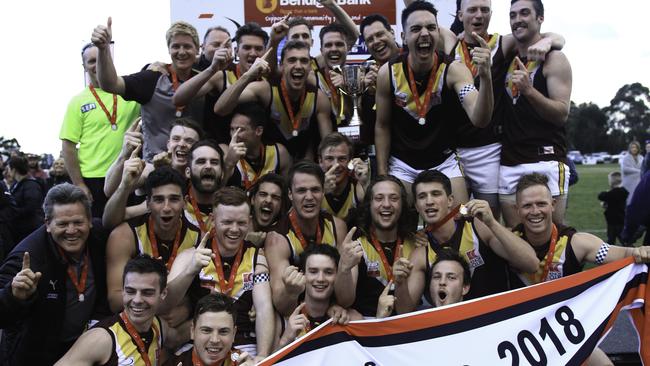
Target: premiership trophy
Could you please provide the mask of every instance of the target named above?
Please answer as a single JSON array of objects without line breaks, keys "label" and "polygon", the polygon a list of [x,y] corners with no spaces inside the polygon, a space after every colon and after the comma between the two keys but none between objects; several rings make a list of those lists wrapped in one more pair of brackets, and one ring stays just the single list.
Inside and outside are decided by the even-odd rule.
[{"label": "premiership trophy", "polygon": [[361,120],[358,113],[358,99],[363,90],[363,81],[364,73],[361,65],[355,64],[343,66],[343,76],[345,92],[353,98],[353,115],[348,125],[343,127],[338,127],[338,132],[348,137],[353,142],[359,141],[360,137],[360,130]]}]

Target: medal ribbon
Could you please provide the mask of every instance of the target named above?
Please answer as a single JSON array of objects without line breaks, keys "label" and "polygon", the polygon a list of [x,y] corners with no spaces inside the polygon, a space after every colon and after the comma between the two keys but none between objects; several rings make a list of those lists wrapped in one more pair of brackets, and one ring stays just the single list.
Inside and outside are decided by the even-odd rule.
[{"label": "medal ribbon", "polygon": [[[461,40],[457,46],[456,53],[460,59],[467,67],[471,72],[473,77],[476,77],[478,71],[475,64],[472,62],[472,58],[470,54],[468,45],[465,40]],[[490,50],[493,50],[496,44],[498,37],[498,33],[493,35],[489,35],[484,38],[487,43]]]},{"label": "medal ribbon", "polygon": [[330,95],[334,109],[335,113],[338,108],[339,112],[337,116],[337,123],[341,121],[343,117],[344,111],[344,105],[341,97],[338,92],[338,89],[334,86],[330,76],[328,70],[326,70],[320,74],[324,74],[323,75],[328,88],[330,91]]},{"label": "medal ribbon", "polygon": [[284,79],[281,79],[281,87],[282,95],[286,108],[285,108],[290,119],[292,124],[293,130],[297,132],[300,126],[301,118],[301,110],[305,100],[306,94],[306,88],[303,92],[300,98],[299,105],[298,114],[296,117],[294,114],[294,109],[288,94],[287,88]]},{"label": "medal ribbon", "polygon": [[[167,70],[171,76],[172,80],[172,88],[175,94],[179,86],[179,82],[177,74],[175,70],[172,66],[173,65],[167,65]],[[185,106],[177,106],[176,109],[176,114],[177,118],[182,116],[182,112],[185,108]]]},{"label": "medal ribbon", "polygon": [[[295,234],[299,240],[303,249],[305,249],[307,245],[306,239],[305,239],[299,226],[297,220],[297,216],[296,211],[292,209],[289,214],[289,218]],[[322,239],[322,235],[321,231],[320,224],[317,225],[316,240],[316,244],[321,244]]]},{"label": "medal ribbon", "polygon": [[111,129],[116,129],[117,107],[118,102],[116,94],[112,94],[113,99],[112,114],[109,114],[108,109],[98,95],[94,86],[90,83],[89,88],[95,99],[102,109],[106,115],[111,125]]},{"label": "medal ribbon", "polygon": [[218,244],[217,239],[215,234],[211,242],[212,246],[212,250],[215,256],[213,259],[213,263],[217,272],[218,277],[218,283],[220,292],[226,295],[230,295],[234,287],[235,278],[242,259],[243,253],[243,242],[241,243],[231,270],[229,278],[227,282],[225,280],[224,272],[222,264],[222,260],[218,248]]},{"label": "medal ribbon", "polygon": [[200,229],[202,235],[208,232],[208,230],[207,226],[204,221],[203,215],[200,210],[196,199],[193,194],[193,189],[190,182],[190,187],[188,191],[189,195],[190,202],[192,207]]},{"label": "medal ribbon", "polygon": [[[514,101],[519,97],[519,93],[518,89],[512,81],[512,76],[514,72],[517,68],[516,58],[513,58],[509,66],[507,73],[507,86],[510,90],[513,101]],[[538,66],[538,61],[526,61],[525,64],[527,73],[529,73],[533,70]]]},{"label": "medal ribbon", "polygon": [[[157,258],[160,256],[158,248],[158,244],[154,230],[154,225],[153,218],[149,215],[148,224],[148,235],[150,243],[152,247],[152,254],[153,258]],[[171,253],[166,263],[166,267],[169,272],[176,256],[179,247],[182,228],[182,219],[176,232]]]},{"label": "medal ribbon", "polygon": [[432,69],[429,76],[429,80],[427,86],[424,96],[424,102],[422,103],[415,81],[414,77],[413,72],[407,59],[406,62],[407,70],[408,72],[409,84],[416,106],[418,115],[420,119],[425,118],[430,101],[433,90],[438,88],[439,78],[436,78],[436,72],[438,68],[438,58],[437,54],[434,54],[434,61]]},{"label": "medal ribbon", "polygon": [[82,301],[84,292],[85,290],[87,277],[88,273],[89,261],[88,249],[86,248],[82,265],[80,279],[77,279],[77,274],[75,270],[75,265],[70,262],[73,262],[69,260],[65,253],[60,246],[56,245],[57,248],[60,254],[65,260],[67,264],[67,273],[77,292],[80,301]]},{"label": "medal ribbon", "polygon": [[[371,241],[376,250],[379,255],[385,269],[388,280],[391,281],[393,280],[392,265],[388,263],[388,261],[382,247],[376,237],[374,230],[371,230]],[[400,258],[402,249],[402,239],[398,237],[397,242],[395,247],[396,251],[393,260],[393,264]]]},{"label": "medal ribbon", "polygon": [[[252,166],[247,162],[245,158],[240,159],[240,163],[242,167],[243,174],[242,175],[244,182],[245,190],[249,191],[251,187],[255,184],[260,177],[264,167],[265,159],[265,154],[266,150],[263,144],[260,148],[261,165],[260,166],[259,171],[255,171]],[[253,173],[253,181],[249,180],[248,176],[249,168]]]},{"label": "medal ribbon", "polygon": [[424,230],[428,233],[432,233],[458,214],[460,210],[460,204],[453,209],[441,220],[434,224],[428,225]]},{"label": "medal ribbon", "polygon": [[558,230],[555,224],[553,224],[552,227],[551,240],[549,245],[549,249],[545,257],[545,261],[544,268],[541,278],[534,283],[539,283],[547,281],[548,272],[549,274],[551,264],[552,264],[558,237]]},{"label": "medal ribbon", "polygon": [[[128,317],[124,311],[119,314],[124,323],[126,329],[128,333],[137,346],[138,351],[146,366],[152,366],[152,364],[148,354],[145,349],[145,345],[141,337],[130,321]],[[157,340],[159,332],[156,325],[152,322],[152,327],[154,332],[154,336]]]}]

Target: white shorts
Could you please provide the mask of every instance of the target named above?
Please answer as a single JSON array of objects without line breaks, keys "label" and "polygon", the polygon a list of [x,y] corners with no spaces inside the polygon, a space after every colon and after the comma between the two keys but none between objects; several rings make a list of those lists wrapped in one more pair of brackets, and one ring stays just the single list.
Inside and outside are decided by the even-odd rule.
[{"label": "white shorts", "polygon": [[569,174],[570,176],[569,168],[566,164],[556,161],[542,161],[542,162],[523,164],[512,166],[507,166],[501,165],[499,173],[499,194],[510,195],[516,193],[516,186],[520,177],[526,174],[534,173],[534,172],[546,175],[549,179],[548,186],[552,196],[557,196],[567,194],[568,190]]},{"label": "white shorts", "polygon": [[399,159],[391,156],[389,160],[389,174],[394,176],[401,180],[412,184],[419,173],[425,170],[437,170],[444,174],[450,179],[463,176],[457,159],[456,154],[451,154],[444,162],[437,166],[422,170],[415,169]]},{"label": "white shorts", "polygon": [[469,183],[471,192],[496,194],[499,190],[499,173],[500,163],[501,143],[497,142],[492,144],[478,147],[464,148],[458,148],[458,154],[463,175],[464,175]]}]

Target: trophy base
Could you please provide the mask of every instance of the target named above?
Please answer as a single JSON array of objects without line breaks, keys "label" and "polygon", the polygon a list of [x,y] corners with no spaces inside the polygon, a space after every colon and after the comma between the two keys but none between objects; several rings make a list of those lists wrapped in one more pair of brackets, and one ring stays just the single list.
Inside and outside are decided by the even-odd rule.
[{"label": "trophy base", "polygon": [[360,126],[356,125],[358,126],[348,126],[340,127],[336,130],[347,137],[354,143],[354,142],[358,142],[360,139]]}]

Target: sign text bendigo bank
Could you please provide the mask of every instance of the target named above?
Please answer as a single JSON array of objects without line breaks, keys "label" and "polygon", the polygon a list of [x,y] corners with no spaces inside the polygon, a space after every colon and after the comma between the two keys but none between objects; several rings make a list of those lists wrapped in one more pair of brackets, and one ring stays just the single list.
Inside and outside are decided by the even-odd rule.
[{"label": "sign text bendigo bank", "polygon": [[[314,25],[326,25],[335,21],[334,16],[316,0],[245,0],[244,4],[245,22],[256,22],[264,27],[270,26],[291,11],[292,16],[301,16],[307,19]],[[395,0],[335,0],[350,16],[355,23],[359,24],[364,17],[374,13],[380,13],[388,18],[390,24],[395,24],[396,20],[395,18],[396,12]]]}]

